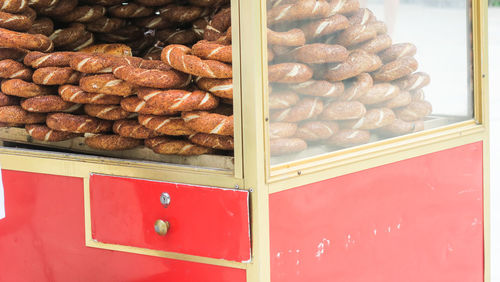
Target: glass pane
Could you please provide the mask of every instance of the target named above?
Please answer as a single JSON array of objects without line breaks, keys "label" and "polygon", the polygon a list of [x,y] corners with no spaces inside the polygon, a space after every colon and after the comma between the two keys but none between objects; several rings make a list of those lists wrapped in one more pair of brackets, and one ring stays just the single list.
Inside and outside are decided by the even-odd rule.
[{"label": "glass pane", "polygon": [[462,0],[374,0],[370,1],[344,0],[268,0],[267,4],[269,77],[269,130],[272,164],[282,163],[407,134],[473,118],[470,2]]},{"label": "glass pane", "polygon": [[29,24],[20,26],[18,16],[7,13],[3,16],[9,18],[0,24],[0,111],[0,140],[43,147],[29,147],[44,150],[60,149],[92,155],[101,155],[124,159],[142,160],[226,169],[234,169],[234,144],[231,13],[230,0],[152,1],[90,1],[105,5],[88,6],[88,1],[46,1],[46,5],[33,5],[33,9],[27,7],[27,1],[17,1],[4,11],[5,5],[1,8],[2,12],[19,13]]}]

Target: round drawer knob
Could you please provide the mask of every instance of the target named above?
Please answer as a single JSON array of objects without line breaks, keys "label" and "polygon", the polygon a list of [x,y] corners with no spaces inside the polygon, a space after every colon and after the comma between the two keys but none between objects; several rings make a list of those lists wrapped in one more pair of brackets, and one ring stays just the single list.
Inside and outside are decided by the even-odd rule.
[{"label": "round drawer knob", "polygon": [[162,220],[158,219],[159,220],[156,220],[154,228],[156,233],[159,235],[164,236],[166,235],[170,226],[169,222],[167,221]]}]

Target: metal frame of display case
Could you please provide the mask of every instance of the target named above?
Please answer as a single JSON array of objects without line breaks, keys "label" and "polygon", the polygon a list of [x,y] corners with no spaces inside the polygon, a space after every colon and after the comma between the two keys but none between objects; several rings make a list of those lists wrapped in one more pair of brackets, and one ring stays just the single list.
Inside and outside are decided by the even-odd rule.
[{"label": "metal frame of display case", "polygon": [[[390,163],[479,141],[483,141],[484,191],[484,281],[490,281],[489,166],[488,71],[487,40],[487,0],[472,0],[472,9],[474,97],[474,119],[383,141],[330,153],[281,165],[271,166],[268,139],[267,76],[266,1],[232,0],[233,63],[235,140],[234,171],[142,161],[123,160],[110,158],[4,147],[0,148],[0,162],[3,169],[77,177],[84,179],[86,246],[235,268],[246,269],[248,282],[264,282],[270,280],[269,195],[274,193]],[[96,242],[92,240],[89,182],[89,176],[93,173],[201,185],[250,190],[252,257],[251,262],[237,262]]]}]

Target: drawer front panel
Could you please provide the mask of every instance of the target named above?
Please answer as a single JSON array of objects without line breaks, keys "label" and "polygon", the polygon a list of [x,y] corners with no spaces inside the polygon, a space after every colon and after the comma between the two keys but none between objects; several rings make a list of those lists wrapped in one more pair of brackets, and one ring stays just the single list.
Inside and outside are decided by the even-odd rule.
[{"label": "drawer front panel", "polygon": [[[90,197],[93,239],[99,242],[131,246],[186,254],[241,262],[250,260],[249,212],[248,201],[249,195],[247,191],[194,186],[188,185],[100,175],[90,175]],[[169,228],[165,236],[158,235],[155,231],[155,223],[158,219],[169,222]],[[171,200],[168,207],[164,207],[160,200],[162,193],[168,193]]]}]

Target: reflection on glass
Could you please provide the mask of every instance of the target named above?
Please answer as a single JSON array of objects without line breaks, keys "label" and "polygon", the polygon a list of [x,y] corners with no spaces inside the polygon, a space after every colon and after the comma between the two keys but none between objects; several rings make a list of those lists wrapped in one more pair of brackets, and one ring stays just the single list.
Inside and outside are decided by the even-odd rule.
[{"label": "reflection on glass", "polygon": [[470,21],[467,13],[469,2],[461,0],[433,1],[427,0],[396,0],[374,1],[342,0],[268,0],[267,4],[269,77],[269,130],[272,164],[295,160],[383,139],[407,134],[472,118],[472,98],[470,69]]}]

